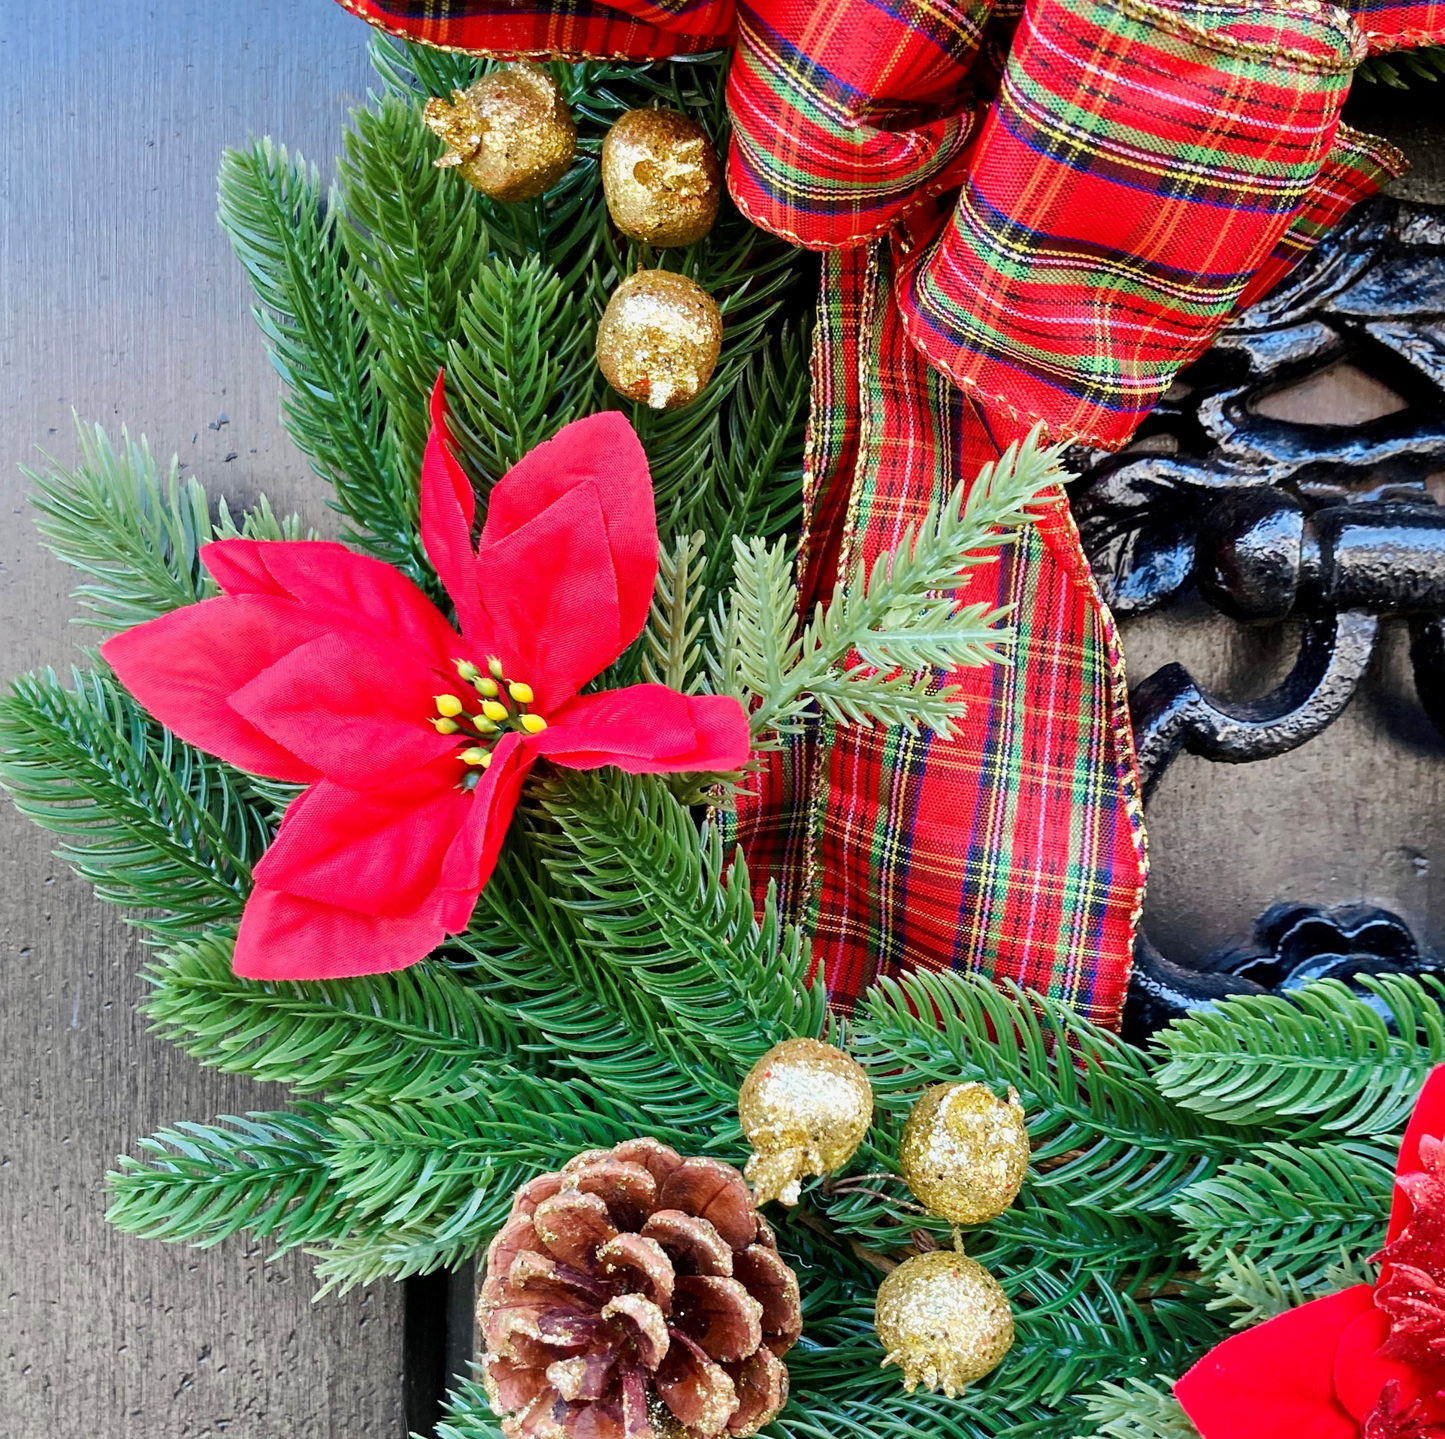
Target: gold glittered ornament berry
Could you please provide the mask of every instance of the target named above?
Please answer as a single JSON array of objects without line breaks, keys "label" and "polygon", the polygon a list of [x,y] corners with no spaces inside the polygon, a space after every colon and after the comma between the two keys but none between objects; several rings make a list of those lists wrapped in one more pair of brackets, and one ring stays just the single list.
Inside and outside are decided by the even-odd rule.
[{"label": "gold glittered ornament berry", "polygon": [[599,325],[595,355],[606,380],[623,396],[659,410],[681,408],[695,399],[709,380],[720,354],[723,321],[717,304],[708,293],[687,276],[663,270],[641,270],[625,278],[612,295]]},{"label": "gold glittered ornament berry", "polygon": [[879,1287],[875,1308],[875,1330],[886,1355],[881,1365],[896,1365],[902,1369],[905,1390],[911,1393],[920,1383],[931,1392],[941,1388],[950,1399],[964,1392],[966,1385],[984,1377],[1002,1361],[1014,1341],[1013,1315],[1006,1294],[985,1267],[955,1250],[941,1250],[913,1256],[888,1274]]},{"label": "gold glittered ornament berry", "polygon": [[914,1196],[931,1212],[956,1224],[979,1224],[996,1217],[1010,1207],[1026,1176],[1030,1154],[1029,1138],[1017,1092],[1010,1087],[1008,1102],[999,1100],[985,1085],[970,1082],[931,1086],[913,1106],[904,1129],[899,1152],[900,1171]]},{"label": "gold glittered ornament berry", "polygon": [[798,1038],[775,1045],[752,1067],[739,1092],[738,1107],[742,1129],[754,1152],[744,1171],[759,1204],[777,1198],[786,1206],[797,1203],[802,1178],[811,1175],[823,1176],[840,1168],[854,1155],[870,1124],[873,1105],[871,1086],[861,1066],[842,1050],[814,1039]]},{"label": "gold glittered ornament berry", "polygon": [[532,64],[513,64],[494,70],[464,90],[454,91],[451,102],[436,97],[427,101],[424,121],[448,146],[447,152],[435,162],[438,167],[454,167],[469,184],[497,201],[516,202],[540,196],[567,172],[576,151],[576,129],[558,87],[546,71]]},{"label": "gold glittered ornament berry", "polygon": [[611,217],[619,230],[633,240],[658,247],[687,246],[707,235],[716,218],[721,191],[721,173],[717,152],[703,127],[683,114],[663,109],[640,109],[627,112],[610,129],[603,142],[601,157],[602,186]]}]

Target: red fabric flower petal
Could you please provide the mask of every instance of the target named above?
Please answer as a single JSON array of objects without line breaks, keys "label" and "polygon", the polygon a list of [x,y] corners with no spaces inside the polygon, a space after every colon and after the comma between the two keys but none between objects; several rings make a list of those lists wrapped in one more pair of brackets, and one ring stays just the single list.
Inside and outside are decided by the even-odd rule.
[{"label": "red fabric flower petal", "polygon": [[373,789],[457,749],[456,738],[439,734],[429,721],[437,693],[467,688],[438,669],[427,669],[411,651],[400,651],[394,643],[334,630],[298,647],[230,697],[230,706],[253,726],[327,778],[354,789]]},{"label": "red fabric flower petal", "polygon": [[399,916],[417,912],[441,887],[443,865],[451,846],[475,806],[476,794],[466,794],[458,787],[466,768],[450,755],[385,786],[359,792],[323,779],[292,803],[276,838],[253,872],[258,885],[362,913]]},{"label": "red fabric flower petal", "polygon": [[[1402,1142],[1395,1172],[1397,1177],[1424,1169],[1420,1153],[1420,1144],[1423,1137],[1445,1135],[1445,1064],[1433,1069],[1421,1090]],[[1394,1195],[1387,1233],[1387,1243],[1396,1240],[1409,1222],[1413,1207],[1407,1194],[1397,1186]],[[1389,1276],[1382,1269],[1381,1282]]]},{"label": "red fabric flower petal", "polygon": [[432,426],[422,466],[420,525],[423,544],[457,610],[458,621],[463,634],[475,643],[489,648],[490,639],[481,607],[471,534],[476,500],[469,480],[455,458],[446,413],[443,373],[439,373],[431,397]]},{"label": "red fabric flower petal", "polygon": [[466,656],[471,650],[423,592],[393,566],[327,541],[268,542],[229,539],[202,547],[202,558],[223,589],[232,594],[261,593],[291,597],[326,628],[353,630],[394,640],[420,658],[449,667],[452,659]]},{"label": "red fabric flower petal", "polygon": [[1404,1400],[1409,1403],[1434,1389],[1416,1369],[1385,1354],[1381,1350],[1389,1335],[1389,1318],[1377,1308],[1373,1307],[1354,1318],[1341,1334],[1334,1353],[1333,1384],[1338,1403],[1361,1424],[1378,1402],[1386,1384],[1398,1380]]},{"label": "red fabric flower petal", "polygon": [[162,724],[190,743],[254,774],[305,784],[317,778],[320,771],[296,757],[229,706],[229,696],[301,645],[323,633],[325,622],[292,602],[265,594],[234,598],[222,597],[185,607],[110,638],[100,652],[132,695]]},{"label": "red fabric flower petal", "polygon": [[240,977],[263,980],[316,980],[358,976],[397,970],[421,960],[444,938],[446,931],[432,908],[408,915],[374,916],[258,886],[247,901],[234,951],[233,968]]},{"label": "red fabric flower petal", "polygon": [[536,709],[546,716],[613,661],[625,647],[620,638],[618,584],[609,553],[598,486],[589,482],[577,485],[531,521],[484,548],[479,563],[483,601],[495,645],[509,678],[526,682],[534,691]]},{"label": "red fabric flower petal", "polygon": [[1173,1391],[1204,1439],[1359,1439],[1358,1421],[1335,1397],[1336,1352],[1345,1329],[1360,1315],[1375,1313],[1370,1285],[1359,1285],[1303,1305],[1224,1341],[1196,1364],[1176,1384]]},{"label": "red fabric flower petal", "polygon": [[491,548],[534,521],[578,486],[591,486],[599,496],[608,551],[616,577],[620,629],[618,653],[642,631],[652,598],[658,561],[658,543],[653,492],[646,455],[633,428],[618,411],[608,411],[571,423],[549,441],[532,449],[497,483],[490,496],[480,546],[483,591],[487,588],[487,556]]},{"label": "red fabric flower petal", "polygon": [[[441,874],[441,886],[458,895],[474,894],[484,887],[494,869],[525,780],[534,763],[534,757],[523,747],[520,737],[513,733],[504,735],[493,750],[493,759],[473,794],[473,808],[445,857]],[[454,933],[464,927],[472,907],[468,902],[465,916],[451,928]]]},{"label": "red fabric flower petal", "polygon": [[546,731],[527,740],[528,747],[564,766],[583,770],[612,764],[631,773],[722,772],[740,768],[747,760],[751,742],[746,715],[736,700],[725,696],[684,696],[664,686],[648,684],[578,696],[554,714]]}]

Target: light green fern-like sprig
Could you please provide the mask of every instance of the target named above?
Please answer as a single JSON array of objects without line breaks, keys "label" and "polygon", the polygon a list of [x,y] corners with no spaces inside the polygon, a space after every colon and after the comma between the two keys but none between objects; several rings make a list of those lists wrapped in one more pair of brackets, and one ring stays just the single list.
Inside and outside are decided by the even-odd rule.
[{"label": "light green fern-like sprig", "polygon": [[987,561],[1031,519],[1029,504],[1060,477],[1058,450],[1044,447],[1038,429],[975,479],[934,503],[866,573],[860,567],[800,630],[794,619],[795,578],[785,542],[734,541],[734,588],[712,617],[714,686],[737,696],[749,712],[756,744],[771,744],[801,729],[814,706],[830,719],[849,724],[900,724],[915,732],[925,726],[946,737],[957,711],[957,686],[940,686],[937,672],[999,662],[1010,637],[1003,625],[1009,611],[983,603],[960,604],[956,593],[968,569]]}]

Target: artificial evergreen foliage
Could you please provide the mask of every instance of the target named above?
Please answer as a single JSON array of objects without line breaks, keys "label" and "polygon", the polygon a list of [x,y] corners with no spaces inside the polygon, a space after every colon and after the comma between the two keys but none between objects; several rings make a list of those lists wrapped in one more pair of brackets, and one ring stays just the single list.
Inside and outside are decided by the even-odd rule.
[{"label": "artificial evergreen foliage", "polygon": [[[290,1109],[160,1130],[110,1176],[112,1222],[133,1233],[208,1246],[237,1234],[315,1254],[322,1291],[459,1264],[487,1244],[521,1182],[588,1149],[648,1134],[687,1152],[743,1162],[736,1090],[752,1064],[778,1040],[805,1035],[847,1045],[872,1076],[874,1126],[847,1172],[808,1185],[796,1210],[775,1216],[782,1249],[802,1280],[806,1333],[788,1359],[793,1400],[767,1432],[781,1439],[1191,1438],[1167,1383],[1238,1323],[1356,1280],[1383,1227],[1394,1150],[1423,1076],[1445,1056],[1443,988],[1401,977],[1223,1002],[1137,1050],[1050,998],[953,972],[883,981],[845,1023],[830,1015],[805,933],[783,922],[770,895],[756,912],[744,862],[727,847],[728,779],[537,770],[468,928],[414,969],[364,979],[272,984],[235,977],[230,953],[253,866],[296,791],[214,762],[153,723],[99,663],[63,682],[49,671],[20,680],[0,705],[0,777],[24,812],[63,837],[63,854],[103,897],[130,910],[151,941],[143,1013],[198,1061],[292,1089]],[[1058,466],[1035,438],[932,506],[896,545],[810,616],[796,614],[796,542],[808,397],[809,260],[752,229],[728,206],[711,236],[682,252],[621,247],[606,223],[595,162],[602,133],[623,110],[656,98],[701,119],[724,145],[723,61],[563,66],[556,72],[581,130],[579,163],[545,200],[498,207],[431,165],[441,146],[418,121],[419,99],[470,82],[475,61],[376,41],[383,93],[353,119],[336,187],[270,140],[224,159],[221,217],[254,286],[291,436],[333,486],[349,539],[442,596],[417,534],[417,482],[430,386],[444,365],[462,455],[480,499],[518,456],[571,420],[611,403],[590,357],[595,322],[616,279],[642,264],[683,267],[723,303],[727,337],[717,374],[695,405],[672,413],[630,409],[654,473],[663,550],[647,630],[604,680],[734,693],[748,709],[760,749],[819,721],[946,729],[955,709],[939,672],[1008,659],[1003,613],[957,602],[958,575],[1011,541]],[[1018,1203],[962,1239],[1010,1295],[1018,1338],[1005,1362],[961,1399],[903,1391],[872,1332],[877,1279],[910,1251],[951,1243],[951,1227],[922,1213],[897,1173],[897,1142],[909,1108],[927,1085],[966,1079],[1022,1096],[1034,1158]],[[43,539],[85,576],[77,596],[88,623],[119,629],[213,594],[198,548],[212,534],[294,539],[301,529],[262,504],[239,522],[173,465],[164,479],[144,443],[82,431],[82,464],[34,476]],[[480,1387],[461,1385],[440,1433],[451,1439],[498,1433]]]}]

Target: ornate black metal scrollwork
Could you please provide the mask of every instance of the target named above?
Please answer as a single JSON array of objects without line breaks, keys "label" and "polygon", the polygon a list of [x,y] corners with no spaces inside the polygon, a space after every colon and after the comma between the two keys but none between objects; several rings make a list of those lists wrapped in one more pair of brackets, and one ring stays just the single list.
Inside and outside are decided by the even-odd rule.
[{"label": "ornate black metal scrollwork", "polygon": [[[1445,476],[1445,209],[1381,200],[1364,207],[1277,291],[1245,313],[1167,395],[1129,449],[1116,456],[1077,452],[1073,500],[1080,529],[1105,595],[1121,615],[1143,613],[1191,587],[1220,611],[1248,624],[1300,618],[1302,645],[1292,672],[1271,695],[1235,706],[1210,695],[1179,665],[1167,665],[1140,683],[1130,697],[1146,798],[1176,754],[1184,750],[1230,763],[1282,755],[1320,733],[1344,709],[1368,666],[1384,614],[1409,617],[1416,688],[1435,727],[1445,736],[1445,513],[1435,502],[1430,483]],[[1173,1016],[1232,992],[1257,990],[1270,966],[1187,968],[1169,961],[1141,934],[1125,1020],[1126,1033],[1140,1038]],[[1373,394],[1375,414],[1356,424],[1311,424],[1285,418],[1278,396],[1347,363],[1357,390]]]}]

